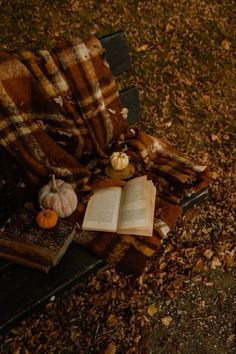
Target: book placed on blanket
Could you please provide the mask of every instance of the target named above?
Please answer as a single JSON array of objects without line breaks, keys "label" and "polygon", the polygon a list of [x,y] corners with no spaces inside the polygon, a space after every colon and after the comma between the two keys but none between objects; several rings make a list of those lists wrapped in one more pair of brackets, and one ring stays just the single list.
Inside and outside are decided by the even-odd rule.
[{"label": "book placed on blanket", "polygon": [[116,232],[120,234],[127,234],[145,236],[152,236],[153,230],[153,224],[156,192],[156,188],[151,180],[147,180],[147,176],[142,176],[130,180],[122,187],[113,187],[97,189],[89,200],[86,210],[82,226],[82,230]]},{"label": "book placed on blanket", "polygon": [[48,229],[43,229],[38,226],[35,221],[36,211],[31,209],[22,208],[10,217],[0,229],[0,256],[13,262],[39,269],[43,271],[48,272],[50,268],[58,263],[72,241],[74,236],[74,226],[60,218],[55,227]]}]

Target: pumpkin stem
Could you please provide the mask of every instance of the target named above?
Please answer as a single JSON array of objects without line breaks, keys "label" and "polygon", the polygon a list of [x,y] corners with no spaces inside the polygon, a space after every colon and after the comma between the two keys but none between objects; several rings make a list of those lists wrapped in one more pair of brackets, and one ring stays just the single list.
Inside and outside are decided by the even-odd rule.
[{"label": "pumpkin stem", "polygon": [[51,192],[53,193],[57,193],[58,191],[58,189],[56,183],[55,176],[53,173],[51,181]]}]

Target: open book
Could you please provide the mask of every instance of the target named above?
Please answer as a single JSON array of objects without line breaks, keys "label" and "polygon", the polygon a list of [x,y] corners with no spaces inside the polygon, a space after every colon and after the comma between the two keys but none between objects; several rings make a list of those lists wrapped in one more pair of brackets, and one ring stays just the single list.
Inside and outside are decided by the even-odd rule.
[{"label": "open book", "polygon": [[128,181],[123,187],[113,187],[97,189],[89,200],[82,225],[82,230],[91,230],[112,232],[116,232],[120,234],[128,234],[144,236],[152,236],[155,203],[156,189],[151,180],[147,180],[147,176],[141,176]]}]

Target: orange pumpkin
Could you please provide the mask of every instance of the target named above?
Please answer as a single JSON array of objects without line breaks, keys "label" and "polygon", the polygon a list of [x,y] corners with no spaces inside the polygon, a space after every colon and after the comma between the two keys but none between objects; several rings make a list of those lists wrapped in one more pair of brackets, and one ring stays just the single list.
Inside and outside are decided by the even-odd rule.
[{"label": "orange pumpkin", "polygon": [[38,226],[44,229],[48,229],[52,228],[56,225],[58,220],[58,216],[56,212],[54,210],[50,209],[44,209],[39,212],[38,213],[36,217],[36,222]]}]

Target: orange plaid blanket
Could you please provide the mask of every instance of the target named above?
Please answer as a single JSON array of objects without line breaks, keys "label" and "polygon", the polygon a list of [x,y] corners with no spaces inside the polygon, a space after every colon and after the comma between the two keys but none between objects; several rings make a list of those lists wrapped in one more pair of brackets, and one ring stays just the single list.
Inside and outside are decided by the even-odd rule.
[{"label": "orange plaid blanket", "polygon": [[[91,185],[97,181],[94,175],[94,167],[103,167],[104,161],[114,149],[125,150],[136,167],[136,175],[148,175],[157,186],[157,194],[153,237],[149,238],[126,235],[116,235],[108,233],[84,232],[78,230],[76,242],[86,246],[109,262],[115,264],[123,271],[137,275],[141,274],[148,258],[158,249],[162,240],[174,226],[181,212],[181,203],[185,198],[208,185],[209,180],[206,167],[198,165],[178,153],[166,143],[137,129],[132,130],[128,128],[127,121],[123,114],[118,90],[107,63],[103,57],[103,49],[97,39],[91,38],[84,42],[79,39],[62,43],[52,50],[40,50],[36,52],[25,52],[14,56],[7,53],[0,53],[0,144],[17,162],[21,167],[21,173],[27,175],[27,183],[42,183],[52,173],[76,185],[80,202],[76,212],[68,220],[77,223],[82,221],[87,200],[83,189],[89,190]],[[83,164],[84,156],[89,156],[89,163]],[[123,137],[122,143],[117,143],[121,136]]]}]

